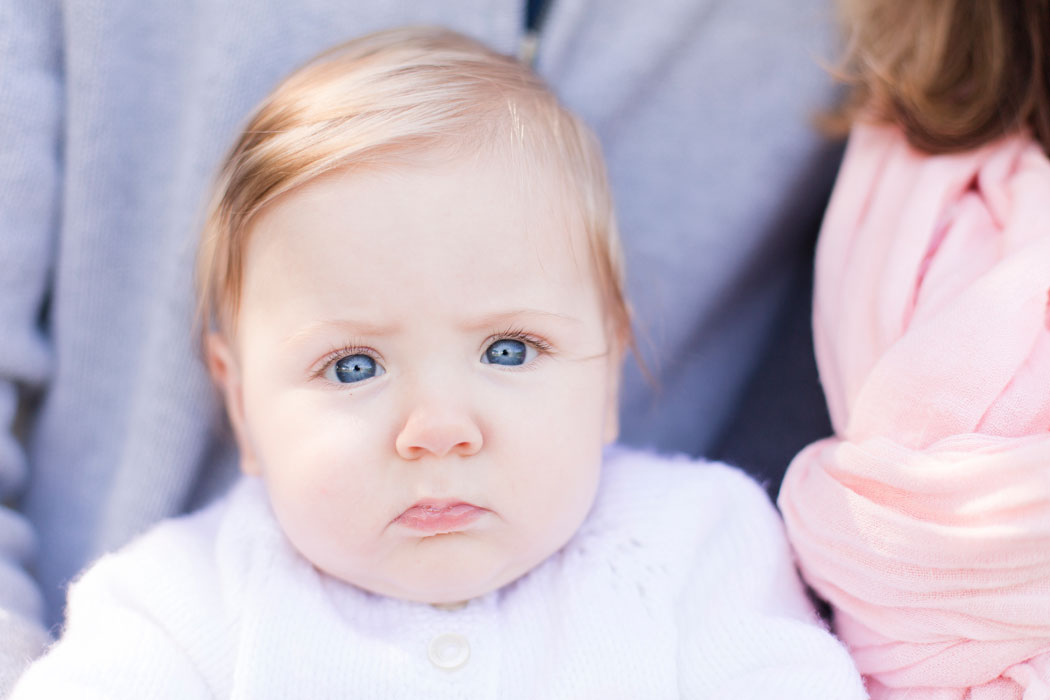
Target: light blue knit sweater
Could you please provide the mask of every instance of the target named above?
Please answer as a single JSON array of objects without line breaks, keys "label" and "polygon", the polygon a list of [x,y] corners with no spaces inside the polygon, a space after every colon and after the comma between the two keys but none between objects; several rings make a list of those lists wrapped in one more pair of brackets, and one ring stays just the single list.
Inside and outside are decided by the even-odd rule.
[{"label": "light blue knit sweater", "polygon": [[[0,689],[45,639],[44,626],[60,619],[63,583],[86,563],[161,518],[200,503],[227,483],[235,462],[191,332],[191,270],[203,196],[214,169],[248,111],[286,72],[327,46],[367,31],[407,23],[443,23],[513,53],[521,36],[521,0],[385,1],[317,0],[3,0],[0,4],[0,499]],[[830,12],[823,0],[554,0],[539,49],[538,68],[567,103],[594,127],[605,145],[627,250],[630,293],[642,326],[641,344],[663,387],[656,396],[633,370],[626,378],[622,424],[625,442],[700,453],[724,427],[759,351],[791,273],[790,264],[826,195],[834,162],[809,125],[811,113],[827,101],[832,87],[817,60],[829,56]]]}]

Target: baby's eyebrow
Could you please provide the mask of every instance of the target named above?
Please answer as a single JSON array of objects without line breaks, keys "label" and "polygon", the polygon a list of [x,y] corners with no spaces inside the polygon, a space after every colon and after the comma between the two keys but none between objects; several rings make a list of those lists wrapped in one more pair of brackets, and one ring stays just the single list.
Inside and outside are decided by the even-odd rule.
[{"label": "baby's eyebrow", "polygon": [[347,319],[333,319],[312,322],[296,330],[283,339],[281,344],[286,346],[293,345],[308,339],[315,334],[336,330],[343,334],[353,337],[360,336],[367,336],[371,337],[389,335],[397,331],[397,326],[392,324],[379,324],[361,320]]},{"label": "baby's eyebrow", "polygon": [[522,322],[524,320],[551,320],[576,324],[582,323],[580,319],[570,315],[534,308],[517,308],[508,310],[494,312],[475,317],[465,322],[463,326],[468,329],[486,328],[499,325],[503,325]]}]

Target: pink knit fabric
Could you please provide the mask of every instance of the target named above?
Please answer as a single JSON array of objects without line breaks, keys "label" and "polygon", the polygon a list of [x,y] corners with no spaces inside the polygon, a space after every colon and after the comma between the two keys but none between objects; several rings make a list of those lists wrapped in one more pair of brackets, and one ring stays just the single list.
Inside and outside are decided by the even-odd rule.
[{"label": "pink knit fabric", "polygon": [[805,578],[835,609],[836,631],[849,646],[873,697],[918,700],[1050,700],[1050,162],[1032,140],[1016,136],[963,155],[926,156],[910,148],[898,130],[860,125],[854,131],[823,228],[817,256],[814,328],[818,364],[836,435],[805,448],[790,465],[779,502]]}]

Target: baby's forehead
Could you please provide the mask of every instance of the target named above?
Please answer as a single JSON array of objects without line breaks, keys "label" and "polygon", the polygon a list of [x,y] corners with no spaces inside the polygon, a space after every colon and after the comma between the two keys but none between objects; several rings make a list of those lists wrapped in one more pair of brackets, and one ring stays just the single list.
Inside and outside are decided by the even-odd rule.
[{"label": "baby's forehead", "polygon": [[[517,235],[533,242],[533,257],[572,261],[576,275],[597,265],[604,289],[620,299],[620,255],[613,213],[598,142],[584,124],[566,110],[528,68],[491,52],[472,41],[440,31],[405,30],[353,42],[293,75],[262,103],[225,164],[209,213],[199,259],[202,316],[226,327],[235,322],[245,278],[253,272],[252,249],[263,243],[257,236],[259,224],[288,201],[302,199],[308,184],[352,171],[388,176],[409,163],[418,167],[425,162],[438,173],[463,160],[498,162],[507,174],[497,197],[491,193],[450,191],[434,208],[454,198],[462,211],[503,209],[504,219],[490,219],[492,236],[509,235],[495,223],[513,220],[519,224]],[[401,256],[408,256],[416,244],[405,239]],[[403,235],[425,236],[425,230],[412,228]],[[446,230],[444,235],[454,239],[458,233]]]},{"label": "baby's forehead", "polygon": [[446,251],[459,251],[461,257],[445,262],[462,268],[465,275],[477,265],[498,263],[509,268],[563,268],[571,264],[577,276],[587,274],[594,253],[578,191],[552,168],[496,149],[472,152],[443,148],[433,148],[368,167],[355,166],[330,171],[281,196],[261,213],[252,227],[250,248],[277,247],[288,257],[312,235],[323,236],[331,248],[351,251],[356,263],[404,266],[413,256],[435,259]]},{"label": "baby's forehead", "polygon": [[249,324],[272,323],[281,328],[298,328],[307,319],[352,318],[359,328],[385,328],[391,334],[413,328],[440,332],[457,327],[492,332],[491,325],[523,323],[523,310],[532,310],[529,323],[545,318],[574,319],[592,330],[604,326],[602,298],[582,217],[549,200],[557,195],[491,154],[487,157],[406,163],[397,168],[350,170],[315,179],[275,203],[257,222],[246,267],[243,309]]}]

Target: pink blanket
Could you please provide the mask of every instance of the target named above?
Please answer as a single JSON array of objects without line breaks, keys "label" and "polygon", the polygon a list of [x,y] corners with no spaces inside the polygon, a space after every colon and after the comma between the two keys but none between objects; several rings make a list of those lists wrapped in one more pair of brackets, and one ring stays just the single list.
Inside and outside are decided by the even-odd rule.
[{"label": "pink blanket", "polygon": [[836,631],[849,646],[874,698],[921,700],[1050,700],[1050,181],[1050,162],[1034,142],[1017,136],[964,155],[926,157],[910,148],[896,129],[859,125],[854,131],[824,225],[817,255],[814,328],[818,364],[836,435],[805,448],[790,465],[779,502],[805,578],[835,609]]}]

